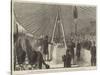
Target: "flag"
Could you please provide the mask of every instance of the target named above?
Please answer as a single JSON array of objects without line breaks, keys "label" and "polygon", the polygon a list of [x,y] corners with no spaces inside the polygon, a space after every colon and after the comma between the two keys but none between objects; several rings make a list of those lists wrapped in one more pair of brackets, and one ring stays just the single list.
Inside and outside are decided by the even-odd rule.
[{"label": "flag", "polygon": [[74,19],[77,19],[78,17],[78,12],[76,6],[75,6],[73,11],[73,15]]}]

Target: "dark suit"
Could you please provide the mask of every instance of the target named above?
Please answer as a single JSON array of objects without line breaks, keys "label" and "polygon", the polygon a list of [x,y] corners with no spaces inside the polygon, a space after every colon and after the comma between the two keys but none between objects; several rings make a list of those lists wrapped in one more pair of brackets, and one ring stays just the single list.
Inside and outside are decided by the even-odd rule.
[{"label": "dark suit", "polygon": [[91,66],[95,66],[96,64],[96,48],[97,47],[93,46],[91,48]]}]

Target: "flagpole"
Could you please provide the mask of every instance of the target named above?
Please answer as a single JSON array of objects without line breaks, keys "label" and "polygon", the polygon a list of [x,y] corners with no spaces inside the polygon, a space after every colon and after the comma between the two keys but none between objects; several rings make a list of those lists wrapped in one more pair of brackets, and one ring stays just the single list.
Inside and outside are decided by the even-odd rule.
[{"label": "flagpole", "polygon": [[78,13],[77,8],[78,7],[74,6],[73,14],[74,18],[75,30],[75,38],[77,42],[77,23]]},{"label": "flagpole", "polygon": [[74,19],[75,27],[75,36],[77,42],[77,19]]}]

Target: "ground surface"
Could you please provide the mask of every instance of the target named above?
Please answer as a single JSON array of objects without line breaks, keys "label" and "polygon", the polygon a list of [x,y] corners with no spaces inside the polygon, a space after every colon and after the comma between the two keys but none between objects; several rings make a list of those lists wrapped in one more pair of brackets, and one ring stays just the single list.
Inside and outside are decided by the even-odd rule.
[{"label": "ground surface", "polygon": [[[96,69],[96,66],[90,66],[90,60],[91,58],[90,51],[85,49],[82,49],[81,52],[81,60],[80,61],[75,64],[77,65],[72,65],[71,68],[64,68],[63,66],[63,62],[59,63],[56,63],[54,60],[50,61],[46,61],[46,63],[50,65],[50,69],[45,69],[44,65],[43,67],[44,68],[40,70],[38,69],[28,70],[18,71],[14,71],[13,74],[16,75],[22,74],[20,75],[25,74],[29,73],[27,74],[32,73],[39,73],[52,72],[59,72],[70,71],[74,71],[87,70],[92,70]],[[58,54],[59,55],[56,55],[57,57],[62,54],[58,51],[57,50]],[[55,52],[57,51],[53,51]],[[57,53],[53,53],[55,54]],[[58,58],[57,60],[59,60]]]}]

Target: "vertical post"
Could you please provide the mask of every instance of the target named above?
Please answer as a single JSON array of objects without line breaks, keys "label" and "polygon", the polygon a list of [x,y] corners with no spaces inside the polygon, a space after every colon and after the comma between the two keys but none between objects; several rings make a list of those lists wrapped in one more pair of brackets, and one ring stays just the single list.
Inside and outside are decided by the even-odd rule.
[{"label": "vertical post", "polygon": [[18,37],[18,24],[16,24],[16,33]]},{"label": "vertical post", "polygon": [[64,39],[65,49],[67,49],[67,48],[65,36],[64,28],[61,22],[62,33],[63,31],[63,39],[64,37],[63,41]]},{"label": "vertical post", "polygon": [[77,41],[77,19],[74,19],[75,27],[75,38]]},{"label": "vertical post", "polygon": [[56,25],[57,20],[57,16],[56,15],[56,19],[54,27],[52,36],[51,43],[53,43],[54,36]]},{"label": "vertical post", "polygon": [[77,8],[78,7],[74,6],[73,14],[75,26],[75,37],[77,41],[77,23],[78,13]]}]

